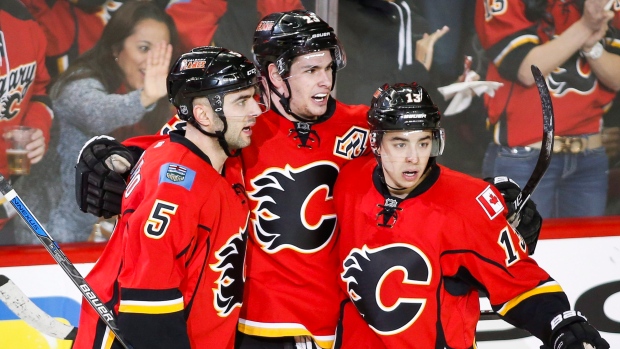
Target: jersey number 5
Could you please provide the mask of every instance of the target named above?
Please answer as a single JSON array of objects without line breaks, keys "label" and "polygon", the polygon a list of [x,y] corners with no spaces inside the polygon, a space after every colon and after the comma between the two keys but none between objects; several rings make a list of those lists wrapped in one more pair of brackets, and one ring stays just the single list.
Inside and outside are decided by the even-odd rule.
[{"label": "jersey number 5", "polygon": [[156,200],[151,212],[149,218],[144,226],[144,232],[147,237],[155,239],[160,239],[165,233],[169,225],[171,217],[170,216],[175,214],[178,207],[178,205],[160,200]]}]

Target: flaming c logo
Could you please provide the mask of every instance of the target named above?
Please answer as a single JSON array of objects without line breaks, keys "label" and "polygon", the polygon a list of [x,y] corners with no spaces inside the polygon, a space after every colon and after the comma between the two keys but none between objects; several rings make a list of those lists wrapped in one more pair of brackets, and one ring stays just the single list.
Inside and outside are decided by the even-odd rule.
[{"label": "flaming c logo", "polygon": [[334,185],[339,169],[336,164],[326,161],[320,161],[298,168],[293,168],[287,165],[283,168],[271,168],[266,170],[251,181],[252,187],[248,194],[251,200],[255,201],[256,205],[253,211],[253,221],[256,237],[265,251],[269,253],[274,253],[286,248],[292,249],[302,253],[313,253],[324,247],[332,238],[336,225],[336,217],[332,199]]},{"label": "flaming c logo", "polygon": [[419,288],[430,285],[432,270],[428,258],[417,248],[409,244],[395,243],[372,249],[364,245],[361,249],[353,248],[344,260],[341,278],[347,285],[349,297],[365,320],[374,331],[382,335],[391,335],[399,333],[410,327],[422,313],[426,304],[426,298],[418,296],[424,294]]}]

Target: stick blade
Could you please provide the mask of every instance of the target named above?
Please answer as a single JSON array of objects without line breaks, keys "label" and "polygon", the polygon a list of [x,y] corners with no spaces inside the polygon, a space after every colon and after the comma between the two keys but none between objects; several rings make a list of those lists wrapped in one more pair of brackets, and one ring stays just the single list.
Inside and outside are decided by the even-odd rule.
[{"label": "stick blade", "polygon": [[0,275],[0,298],[13,313],[32,327],[38,331],[53,338],[69,340],[75,339],[77,332],[77,328],[73,326],[63,323],[55,319],[34,304],[31,299],[26,296],[9,278],[4,275]]}]

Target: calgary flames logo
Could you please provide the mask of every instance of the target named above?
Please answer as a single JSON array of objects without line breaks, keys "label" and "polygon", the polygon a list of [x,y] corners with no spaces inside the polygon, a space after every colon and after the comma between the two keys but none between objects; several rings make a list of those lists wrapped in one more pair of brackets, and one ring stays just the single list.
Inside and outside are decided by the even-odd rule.
[{"label": "calgary flames logo", "polygon": [[336,164],[325,161],[310,164],[300,168],[293,168],[288,165],[283,169],[271,168],[254,178],[251,182],[253,191],[248,192],[250,199],[256,202],[252,219],[255,229],[255,236],[267,253],[275,253],[287,247],[302,253],[312,253],[321,249],[330,241],[336,226],[336,218],[332,200],[334,184],[339,170]]},{"label": "calgary flames logo", "polygon": [[[390,335],[402,332],[411,326],[422,313],[426,304],[426,298],[415,295],[421,295],[426,294],[418,288],[430,284],[431,276],[431,265],[427,258],[420,250],[413,246],[405,244],[392,244],[371,250],[365,244],[361,249],[353,248],[343,263],[343,271],[340,278],[346,283],[349,296],[359,312],[374,331],[382,335]],[[408,296],[403,296],[406,291]]]},{"label": "calgary flames logo", "polygon": [[591,94],[597,86],[597,81],[596,77],[592,72],[589,66],[586,65],[584,60],[575,55],[575,57],[569,60],[562,66],[556,69],[549,74],[547,80],[550,91],[557,97],[561,97],[571,91],[583,95]]},{"label": "calgary flames logo", "polygon": [[21,103],[35,79],[36,63],[32,63],[26,64],[10,70],[6,75],[0,77],[0,120],[9,120],[18,115],[21,109]]},{"label": "calgary flames logo", "polygon": [[232,309],[242,306],[244,279],[244,263],[246,251],[247,233],[247,224],[246,227],[239,230],[239,233],[232,236],[222,248],[215,253],[218,263],[210,266],[213,271],[220,273],[220,278],[216,281],[217,287],[213,289],[214,297],[214,307],[220,316],[227,316],[234,310]]}]

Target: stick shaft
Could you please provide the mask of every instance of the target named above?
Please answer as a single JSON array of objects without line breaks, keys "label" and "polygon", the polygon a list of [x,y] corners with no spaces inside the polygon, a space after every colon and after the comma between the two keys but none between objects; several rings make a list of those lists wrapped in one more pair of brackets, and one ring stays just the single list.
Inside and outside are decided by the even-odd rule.
[{"label": "stick shaft", "polygon": [[536,65],[532,65],[531,68],[541,100],[543,119],[543,131],[540,154],[532,174],[521,192],[517,197],[513,203],[515,209],[513,215],[508,220],[512,222],[522,210],[536,188],[546,171],[550,163],[553,151],[554,135],[554,114],[550,94],[544,77]]},{"label": "stick shaft", "polygon": [[78,288],[84,297],[97,313],[102,320],[109,328],[116,338],[124,348],[129,349],[133,348],[120,336],[120,331],[116,324],[114,316],[95,293],[90,286],[60,248],[50,235],[40,223],[37,219],[4,177],[0,175],[0,191],[11,203],[21,217],[41,242],[54,259],[60,266]]}]

